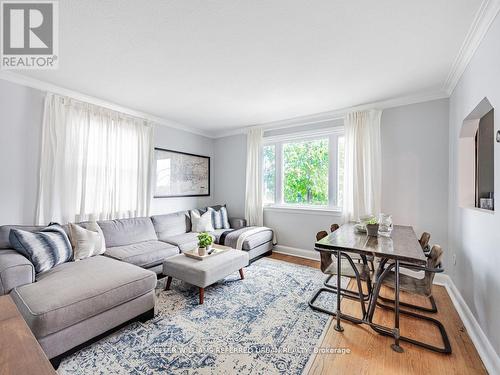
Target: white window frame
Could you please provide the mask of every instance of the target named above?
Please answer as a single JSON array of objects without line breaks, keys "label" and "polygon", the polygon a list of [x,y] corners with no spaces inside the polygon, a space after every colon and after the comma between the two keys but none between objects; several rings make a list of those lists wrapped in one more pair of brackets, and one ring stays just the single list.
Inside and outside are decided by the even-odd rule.
[{"label": "white window frame", "polygon": [[[337,127],[323,130],[302,132],[276,136],[264,137],[263,146],[271,145],[275,145],[275,203],[263,205],[266,210],[296,210],[316,212],[321,211],[341,212],[341,208],[338,204],[337,200],[338,178],[338,138],[344,136],[344,129],[341,125]],[[328,205],[318,205],[296,204],[287,203],[283,201],[283,144],[295,142],[311,141],[328,138],[329,152],[328,200]],[[262,190],[264,188],[262,183]]]}]

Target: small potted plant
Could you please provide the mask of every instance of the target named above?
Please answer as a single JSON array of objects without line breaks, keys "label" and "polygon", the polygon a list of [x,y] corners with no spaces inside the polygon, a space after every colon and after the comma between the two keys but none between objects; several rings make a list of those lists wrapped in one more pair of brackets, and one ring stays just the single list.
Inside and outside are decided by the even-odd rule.
[{"label": "small potted plant", "polygon": [[207,232],[203,232],[199,234],[198,233],[197,239],[198,237],[198,253],[201,257],[205,255],[210,251],[212,246],[213,240],[212,236],[208,233]]},{"label": "small potted plant", "polygon": [[368,237],[369,236],[378,236],[379,224],[376,218],[371,218],[370,220],[366,222],[366,227]]}]

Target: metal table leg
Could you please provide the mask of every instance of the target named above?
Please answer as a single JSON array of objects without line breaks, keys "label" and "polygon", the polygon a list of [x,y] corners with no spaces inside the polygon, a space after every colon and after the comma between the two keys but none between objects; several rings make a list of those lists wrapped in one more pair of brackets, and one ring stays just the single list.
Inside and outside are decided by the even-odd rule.
[{"label": "metal table leg", "polygon": [[342,255],[340,250],[338,250],[337,253],[337,293],[336,295],[337,299],[336,320],[336,324],[334,327],[335,330],[339,332],[343,332],[344,330],[340,323],[341,321],[341,291],[340,293],[341,285],[341,257]]},{"label": "metal table leg", "polygon": [[391,345],[391,348],[398,353],[401,353],[405,350],[399,345],[400,337],[400,331],[399,327],[400,313],[399,299],[400,287],[400,264],[399,260],[395,260],[395,327],[393,331],[394,333],[395,343]]}]

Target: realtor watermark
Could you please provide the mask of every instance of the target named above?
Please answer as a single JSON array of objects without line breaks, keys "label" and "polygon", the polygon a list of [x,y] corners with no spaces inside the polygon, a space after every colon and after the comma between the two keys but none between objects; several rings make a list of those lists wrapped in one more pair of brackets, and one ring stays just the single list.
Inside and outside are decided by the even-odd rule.
[{"label": "realtor watermark", "polygon": [[210,345],[206,346],[189,345],[185,346],[181,345],[178,346],[174,345],[173,346],[148,348],[148,350],[156,354],[181,354],[186,355],[201,354],[205,355],[209,354],[228,355],[261,355],[265,354],[278,355],[285,355],[289,354],[293,355],[302,354],[312,355],[310,354],[327,355],[340,355],[351,354],[351,349],[344,347],[304,347],[300,346],[288,347],[275,347],[267,345],[259,346],[260,345],[251,346],[214,346]]},{"label": "realtor watermark", "polygon": [[4,0],[0,1],[1,41],[0,66],[2,70],[27,69],[41,70],[58,68],[59,38],[58,39],[59,22],[58,2],[45,0],[19,1]]}]

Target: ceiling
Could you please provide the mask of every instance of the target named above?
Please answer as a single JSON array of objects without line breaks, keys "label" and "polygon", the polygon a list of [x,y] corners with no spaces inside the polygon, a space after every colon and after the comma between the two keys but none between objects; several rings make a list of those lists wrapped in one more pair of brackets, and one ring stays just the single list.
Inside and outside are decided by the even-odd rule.
[{"label": "ceiling", "polygon": [[54,71],[26,71],[22,74],[194,128],[206,133],[214,134],[245,126],[270,122],[404,96],[440,92],[481,4],[481,0],[358,0],[354,1],[334,0],[315,1],[297,0],[217,0],[213,1],[159,0],[138,1],[130,0],[60,0],[60,30],[59,69]]}]

